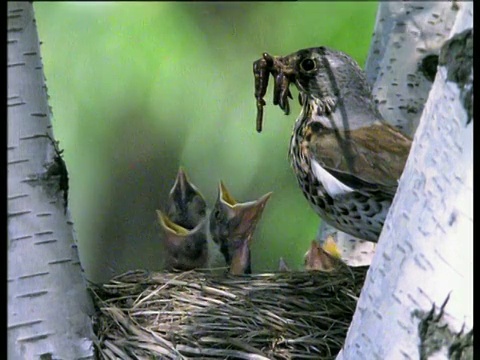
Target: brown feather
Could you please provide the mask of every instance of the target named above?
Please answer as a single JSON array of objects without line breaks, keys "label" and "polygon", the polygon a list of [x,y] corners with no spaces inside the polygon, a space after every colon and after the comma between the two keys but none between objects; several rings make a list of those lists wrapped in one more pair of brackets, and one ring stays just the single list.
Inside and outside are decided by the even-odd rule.
[{"label": "brown feather", "polygon": [[[322,167],[348,186],[358,189],[362,188],[379,189],[387,193],[394,194],[400,177],[403,171],[411,145],[411,139],[392,127],[382,123],[377,123],[370,126],[351,131],[343,132],[341,137],[332,130],[322,130],[312,134],[308,147],[310,154]],[[351,157],[347,157],[343,151],[345,147],[350,148]]]}]

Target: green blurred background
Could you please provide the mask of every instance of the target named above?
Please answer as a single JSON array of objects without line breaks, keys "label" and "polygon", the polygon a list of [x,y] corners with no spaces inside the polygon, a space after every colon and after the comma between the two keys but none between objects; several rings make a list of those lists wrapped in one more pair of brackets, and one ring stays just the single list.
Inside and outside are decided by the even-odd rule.
[{"label": "green blurred background", "polygon": [[255,130],[256,109],[253,84],[252,63],[266,51],[275,55],[285,55],[303,48],[325,45],[347,52],[363,66],[368,53],[378,2],[245,2],[239,3],[205,2],[107,2],[35,2],[34,6],[51,106],[55,136],[63,149],[70,176],[70,206],[79,242],[80,256],[88,278],[97,282],[106,280],[116,273],[135,268],[159,269],[162,258],[155,209],[162,208],[180,165],[184,167],[192,182],[200,188],[211,207],[216,199],[219,179],[223,180],[235,198],[241,202],[255,199],[270,191],[274,191],[254,237],[252,251],[254,272],[275,270],[281,255],[292,268],[301,268],[304,254],[317,231],[319,220],[302,195],[290,166],[287,155],[291,131],[299,109],[297,101],[293,101],[292,114],[286,117],[278,107],[271,106],[272,88],[267,91],[264,130],[260,135]]}]

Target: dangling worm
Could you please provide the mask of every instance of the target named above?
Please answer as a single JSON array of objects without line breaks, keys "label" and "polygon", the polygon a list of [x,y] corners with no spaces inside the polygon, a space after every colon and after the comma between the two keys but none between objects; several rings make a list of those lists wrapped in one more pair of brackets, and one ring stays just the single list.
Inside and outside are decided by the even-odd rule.
[{"label": "dangling worm", "polygon": [[274,94],[273,104],[277,106],[277,103],[287,116],[290,111],[288,97],[293,98],[289,89],[289,85],[290,83],[288,79],[282,71],[275,75]]},{"label": "dangling worm", "polygon": [[263,108],[266,104],[264,100],[268,85],[268,79],[271,72],[274,61],[273,57],[267,53],[263,53],[263,57],[253,63],[253,71],[255,79],[255,96],[257,100],[257,113],[256,126],[257,132],[262,132],[263,114]]}]

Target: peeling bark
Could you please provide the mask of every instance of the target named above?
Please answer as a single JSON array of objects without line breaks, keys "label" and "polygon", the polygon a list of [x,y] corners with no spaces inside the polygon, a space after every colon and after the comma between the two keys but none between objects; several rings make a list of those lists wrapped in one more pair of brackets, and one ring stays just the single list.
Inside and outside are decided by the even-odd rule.
[{"label": "peeling bark", "polygon": [[[460,356],[468,356],[468,343],[473,324],[473,117],[469,105],[473,100],[473,69],[472,64],[473,2],[460,2],[455,4],[458,10],[449,40],[442,44],[437,74],[423,111],[408,160],[382,233],[343,349],[336,359],[390,359],[449,358],[448,352],[461,348],[467,351]],[[432,327],[432,321],[426,324],[427,315],[435,304],[443,304],[449,296],[449,300],[442,309],[441,317],[452,336],[443,335],[442,351],[429,352],[425,345],[433,342],[440,335],[437,330],[423,331],[427,325]]]},{"label": "peeling bark", "polygon": [[53,140],[50,112],[32,4],[28,2],[8,2],[8,96],[7,100],[8,124],[7,170],[8,174],[8,233],[7,237],[8,267],[7,281],[8,287],[8,359],[93,359],[93,334],[90,316],[94,307],[87,292],[77,252],[72,223],[69,218],[65,201],[68,195],[68,175],[60,152]]}]

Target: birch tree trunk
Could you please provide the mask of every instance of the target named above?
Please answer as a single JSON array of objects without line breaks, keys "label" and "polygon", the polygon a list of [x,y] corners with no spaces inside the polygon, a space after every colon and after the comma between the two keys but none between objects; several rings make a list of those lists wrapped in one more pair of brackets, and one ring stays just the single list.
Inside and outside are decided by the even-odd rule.
[{"label": "birch tree trunk", "polygon": [[[448,39],[457,14],[456,7],[448,2],[425,2],[411,1],[409,2],[380,2],[377,14],[375,28],[368,57],[365,66],[367,77],[372,86],[373,94],[377,101],[379,110],[385,120],[406,134],[413,138],[417,127],[436,72],[437,61],[441,46]],[[337,230],[322,221],[317,238],[322,242],[328,235],[333,233],[344,260],[350,266],[369,265],[375,253],[376,244],[359,239]]]},{"label": "birch tree trunk", "polygon": [[[402,3],[380,3],[379,17],[391,10],[421,6],[419,16],[430,17],[430,23],[447,22],[451,13],[455,14],[455,22],[448,41],[442,44],[436,77],[422,113],[410,155],[382,233],[343,349],[336,359],[473,359],[473,97],[473,2],[424,3],[413,2],[409,5]],[[398,84],[415,80],[404,66],[427,45],[422,32],[416,32],[416,49],[404,57],[397,57],[391,69],[400,64],[396,77]],[[414,30],[418,22],[407,17],[403,25],[405,29]],[[414,131],[415,119],[406,124]],[[374,44],[374,48],[396,43]],[[392,91],[391,85],[382,91]],[[413,93],[420,101],[422,95]],[[375,69],[378,64],[370,62]],[[389,16],[395,20],[395,13]],[[430,54],[423,52],[424,58]],[[443,7],[444,11],[435,11]]]},{"label": "birch tree trunk", "polygon": [[7,277],[8,291],[8,359],[93,359],[92,303],[88,294],[77,252],[72,223],[67,215],[63,194],[67,190],[64,164],[55,148],[55,144],[46,134],[53,138],[51,126],[51,114],[49,109],[32,2],[8,2],[8,101],[8,146],[7,150],[8,194],[8,273]]}]

